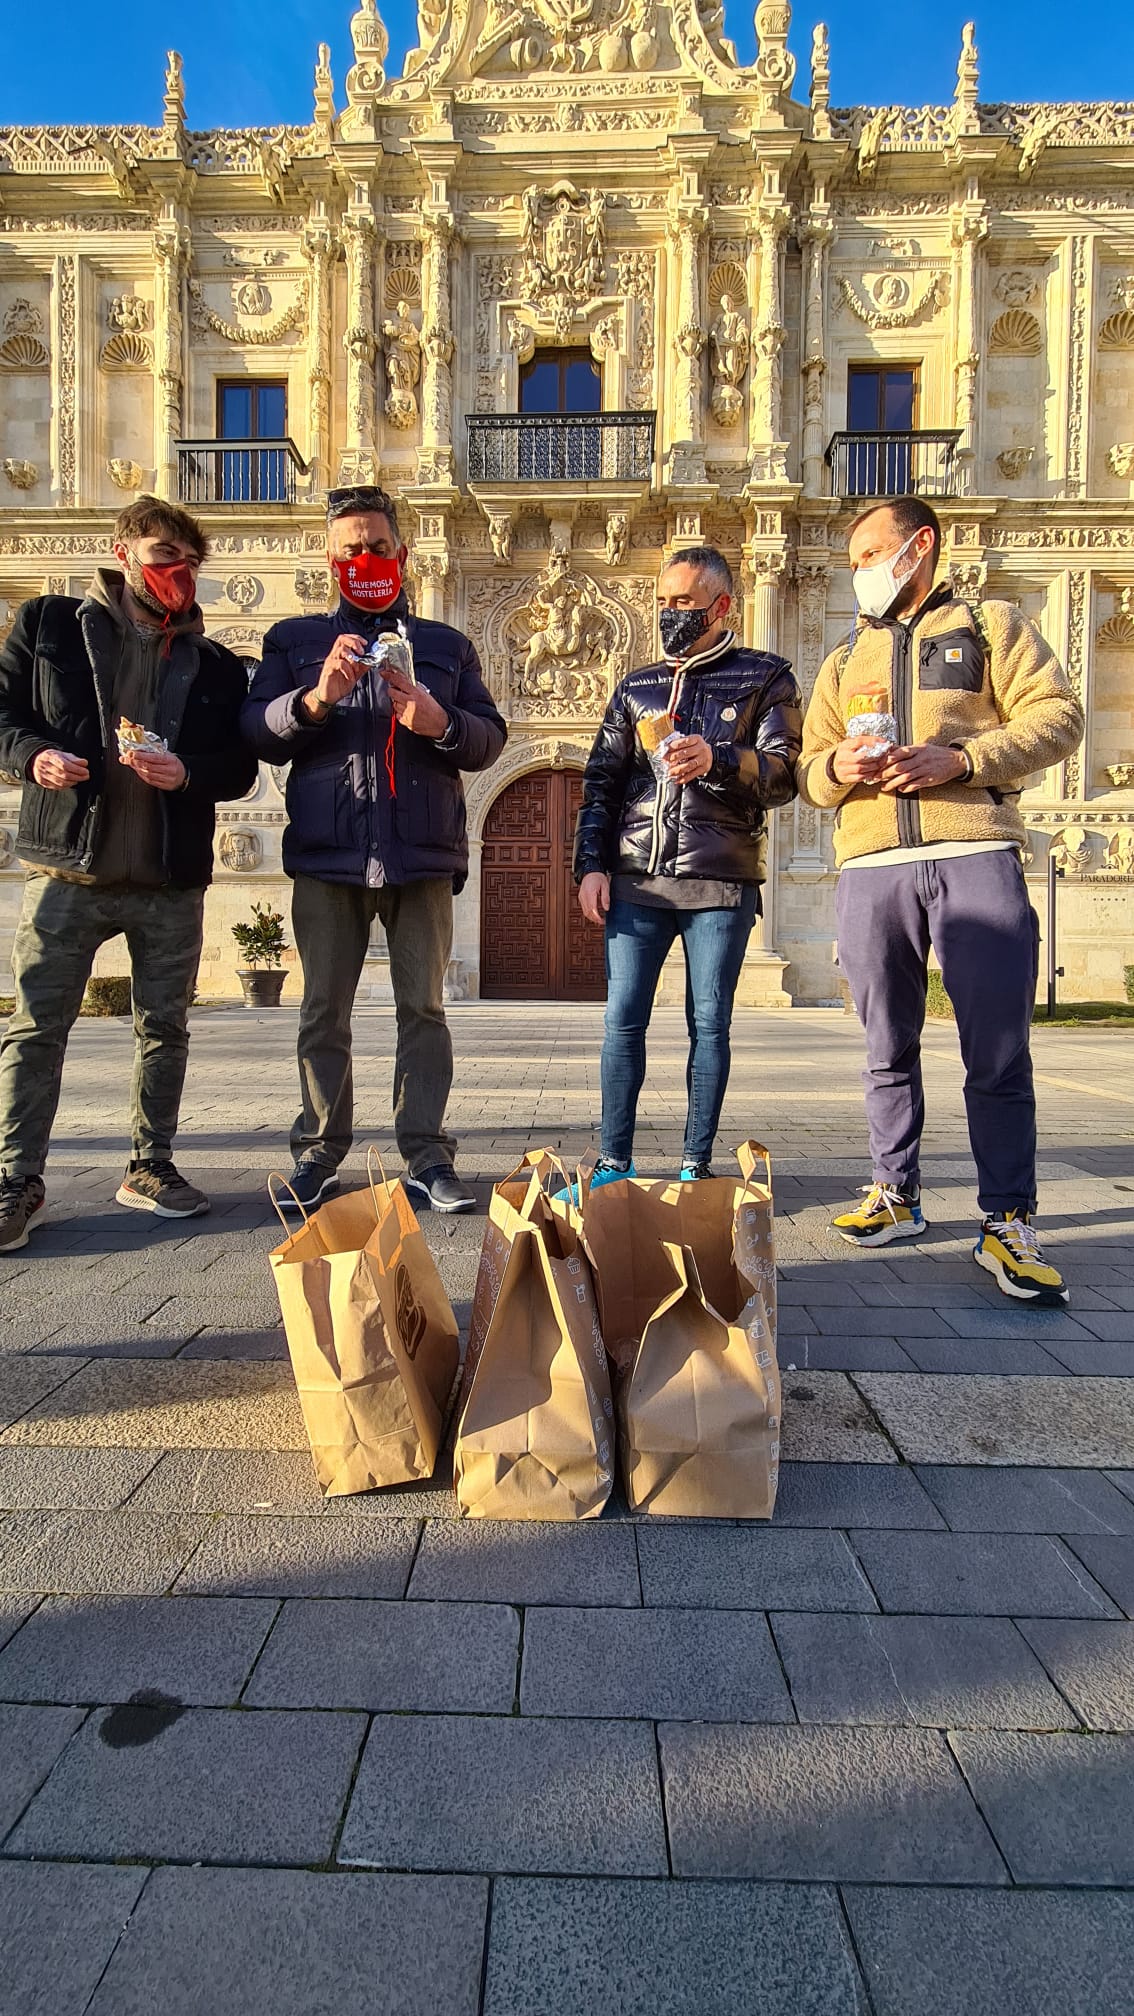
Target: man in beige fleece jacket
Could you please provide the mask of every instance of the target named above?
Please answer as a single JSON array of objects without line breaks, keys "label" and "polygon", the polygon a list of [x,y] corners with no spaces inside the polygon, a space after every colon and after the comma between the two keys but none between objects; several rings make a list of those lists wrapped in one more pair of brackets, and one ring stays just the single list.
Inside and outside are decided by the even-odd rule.
[{"label": "man in beige fleece jacket", "polygon": [[[1032,1222],[1036,1199],[1036,1127],[1029,1034],[1037,971],[1038,921],[1029,903],[1020,856],[1025,830],[1017,802],[1028,778],[1064,760],[1083,738],[1083,711],[1041,632],[1010,602],[969,603],[933,583],[940,551],[939,520],[924,500],[906,497],[869,506],[850,527],[849,554],[859,612],[852,637],[823,662],[806,716],[798,786],[805,801],[838,809],[834,847],[841,871],[837,899],[839,957],[867,1036],[865,1088],[874,1177],[862,1207],[836,1216],[833,1227],[851,1243],[870,1247],[924,1232],[918,1151],[925,1117],[920,1058],[930,946],[936,951],[956,1016],[966,1075],[966,1108],[983,1221],[973,1256],[1016,1299],[1051,1305],[1067,1302],[1067,1291],[1056,1268],[1044,1260]],[[878,716],[865,733],[853,724]]]}]

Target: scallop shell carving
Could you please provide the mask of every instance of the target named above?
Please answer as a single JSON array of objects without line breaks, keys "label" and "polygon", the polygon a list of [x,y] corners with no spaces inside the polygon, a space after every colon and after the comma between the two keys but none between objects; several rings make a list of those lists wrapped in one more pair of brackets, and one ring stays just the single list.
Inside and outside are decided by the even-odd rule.
[{"label": "scallop shell carving", "polygon": [[1134,310],[1123,309],[1107,317],[1101,325],[1099,331],[1099,349],[1134,349]]},{"label": "scallop shell carving", "polygon": [[735,303],[747,303],[747,283],[743,268],[737,262],[725,262],[715,267],[710,275],[709,288],[709,298],[713,308],[718,305],[723,295],[728,294]]},{"label": "scallop shell carving", "polygon": [[47,347],[39,337],[25,331],[8,336],[0,345],[0,364],[11,370],[45,370],[49,363],[49,353]]},{"label": "scallop shell carving", "polygon": [[402,298],[412,303],[421,300],[421,276],[418,268],[407,265],[395,265],[386,270],[384,288],[385,306],[394,307]]},{"label": "scallop shell carving", "polygon": [[137,371],[149,369],[153,363],[153,349],[151,341],[136,331],[119,331],[112,335],[103,347],[100,357],[100,367],[106,371],[119,372]]},{"label": "scallop shell carving", "polygon": [[1039,322],[1034,314],[1019,308],[1011,308],[996,318],[990,329],[989,348],[992,353],[1034,355],[1042,350],[1042,334]]}]

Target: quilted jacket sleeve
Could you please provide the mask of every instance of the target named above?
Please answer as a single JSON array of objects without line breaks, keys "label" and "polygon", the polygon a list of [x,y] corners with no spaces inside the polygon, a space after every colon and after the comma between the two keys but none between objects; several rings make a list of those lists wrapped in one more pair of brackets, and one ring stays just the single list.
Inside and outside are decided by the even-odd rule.
[{"label": "quilted jacket sleeve", "polygon": [[707,780],[710,786],[719,786],[730,803],[745,809],[770,809],[788,802],[797,794],[796,771],[802,744],[801,699],[797,683],[786,661],[780,661],[761,696],[752,743],[722,743],[714,749],[714,764]]},{"label": "quilted jacket sleeve", "polygon": [[590,872],[612,873],[617,862],[619,831],[627,784],[633,767],[635,730],[621,682],[615,689],[594,742],[583,776],[583,802],[577,818],[574,851],[574,875],[578,883]]}]

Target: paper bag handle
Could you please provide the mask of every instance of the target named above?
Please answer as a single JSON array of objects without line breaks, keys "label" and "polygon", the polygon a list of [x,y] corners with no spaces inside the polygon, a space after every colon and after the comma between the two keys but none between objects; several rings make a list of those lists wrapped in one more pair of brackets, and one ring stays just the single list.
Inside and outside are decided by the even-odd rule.
[{"label": "paper bag handle", "polygon": [[760,1160],[762,1160],[768,1191],[772,1191],[772,1171],[769,1151],[761,1144],[750,1139],[738,1147],[736,1151],[737,1159],[744,1178],[744,1191],[748,1191],[757,1172]]},{"label": "paper bag handle", "polygon": [[278,1172],[269,1172],[267,1184],[270,1199],[285,1230],[290,1237],[296,1228],[289,1224],[281,1208],[273,1185],[278,1184],[291,1196],[302,1217],[305,1227],[309,1221],[309,1214],[289,1182]]},{"label": "paper bag handle", "polygon": [[376,1192],[372,1163],[377,1162],[383,1186],[389,1190],[389,1180],[386,1174],[380,1152],[371,1144],[367,1150],[366,1168],[369,1185],[377,1221],[381,1219],[381,1211]]}]

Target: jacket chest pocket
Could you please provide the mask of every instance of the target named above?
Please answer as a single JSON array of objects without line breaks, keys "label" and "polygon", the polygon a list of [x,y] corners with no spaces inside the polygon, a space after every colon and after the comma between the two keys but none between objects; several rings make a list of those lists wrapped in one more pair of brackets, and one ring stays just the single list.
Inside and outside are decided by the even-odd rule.
[{"label": "jacket chest pocket", "polygon": [[981,690],[984,678],[984,652],[978,636],[965,629],[919,639],[919,687],[924,690],[946,690],[976,693]]}]

